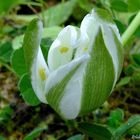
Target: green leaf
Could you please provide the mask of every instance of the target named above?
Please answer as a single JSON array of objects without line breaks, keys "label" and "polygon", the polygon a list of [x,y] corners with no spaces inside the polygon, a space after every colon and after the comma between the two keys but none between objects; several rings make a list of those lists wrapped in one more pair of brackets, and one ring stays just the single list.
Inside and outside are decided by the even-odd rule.
[{"label": "green leaf", "polygon": [[17,4],[19,0],[3,0],[5,1],[1,0],[0,1],[1,5],[0,3],[0,13],[3,13],[8,11],[9,9]]},{"label": "green leaf", "polygon": [[61,31],[62,28],[58,26],[54,26],[52,27],[48,27],[43,29],[42,39],[43,38],[48,38],[55,39],[60,31]]},{"label": "green leaf", "polygon": [[123,124],[117,129],[116,130],[113,135],[112,140],[120,140],[122,136],[124,136],[127,132],[129,130],[134,127],[139,123],[140,123],[140,115],[135,115],[130,118],[129,119],[125,124]]},{"label": "green leaf", "polygon": [[[48,38],[55,39],[62,28],[58,26],[53,26],[55,27],[48,27],[43,29],[42,38],[45,38],[43,39]],[[13,39],[12,44],[14,50],[21,48],[22,46],[24,35],[19,35],[21,36],[17,36]]]},{"label": "green leaf", "polygon": [[127,2],[126,4],[123,0],[111,0],[111,7],[110,8],[118,12],[127,12],[128,8]]},{"label": "green leaf", "polygon": [[22,47],[18,49],[13,52],[12,59],[11,60],[12,66],[17,75],[21,76],[26,73],[27,73],[26,68],[24,56],[23,47]]},{"label": "green leaf", "polygon": [[[17,49],[13,52],[11,61],[12,65],[13,68],[17,75],[21,76],[25,74],[26,72],[27,74],[25,61],[23,47],[22,47],[18,49]],[[41,47],[44,57],[47,63],[48,53],[49,49],[52,43],[52,40],[48,38],[43,38],[45,39],[42,39],[41,43]]]},{"label": "green leaf", "polygon": [[116,87],[120,87],[126,85],[130,82],[131,78],[131,77],[128,76],[128,77],[121,78],[121,79],[116,86]]},{"label": "green leaf", "polygon": [[128,6],[128,11],[133,12],[139,11],[140,7],[140,1],[138,0],[127,0]]},{"label": "green leaf", "polygon": [[4,63],[10,62],[10,58],[13,51],[12,46],[10,42],[6,42],[6,43],[0,45],[0,60],[6,62]]},{"label": "green leaf", "polygon": [[38,127],[36,128],[23,138],[23,140],[33,140],[39,136],[43,130],[46,130],[46,127]]},{"label": "green leaf", "polygon": [[119,125],[120,127],[120,125],[122,122],[124,118],[124,114],[123,110],[118,108],[119,109],[116,109],[112,111],[111,111],[110,115],[108,119],[108,125],[113,128],[117,128]]},{"label": "green leaf", "polygon": [[78,128],[79,128],[80,131],[89,136],[95,139],[100,140],[111,140],[112,135],[110,131],[105,127],[101,125],[88,123],[80,123]]},{"label": "green leaf", "polygon": [[140,133],[140,123],[137,124],[127,132],[127,135],[131,136],[134,135],[139,135]]},{"label": "green leaf", "polygon": [[80,134],[76,134],[78,135],[75,135],[67,139],[68,140],[83,140],[84,138],[84,136]]},{"label": "green leaf", "polygon": [[44,12],[46,24],[46,26],[52,26],[59,25],[65,22],[72,13],[76,3],[76,0],[71,0],[65,3],[62,2],[61,4],[57,5],[56,6],[49,9],[45,12],[44,10]]},{"label": "green leaf", "polygon": [[[72,13],[74,8],[76,5],[76,0],[70,0],[66,2],[63,2],[57,5],[47,9],[48,10],[44,11],[43,12],[45,18],[44,20],[45,22],[45,26],[47,26],[47,27],[59,25],[65,22],[69,18]],[[12,20],[13,18],[16,20],[22,21],[26,22],[29,22],[35,18],[37,18],[37,16],[35,15],[17,15],[14,17],[12,15]],[[39,14],[41,18],[42,14],[42,13]]]},{"label": "green leaf", "polygon": [[88,12],[92,11],[90,10],[93,9],[94,6],[92,2],[91,4],[88,0],[78,0],[78,3],[81,8],[86,11]]},{"label": "green leaf", "polygon": [[29,77],[26,73],[25,75],[23,75],[19,82],[19,86],[21,93],[22,96],[26,103],[31,105],[34,106],[38,105],[40,102],[36,96],[36,95],[33,90],[31,84]]}]

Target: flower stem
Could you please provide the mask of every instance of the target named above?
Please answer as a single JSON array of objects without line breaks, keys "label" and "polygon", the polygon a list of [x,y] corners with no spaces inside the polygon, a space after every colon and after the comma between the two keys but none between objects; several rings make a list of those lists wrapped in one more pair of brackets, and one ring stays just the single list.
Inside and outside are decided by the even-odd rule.
[{"label": "flower stem", "polygon": [[16,73],[14,71],[8,64],[1,61],[0,60],[0,65],[1,65],[7,68],[7,70],[11,71],[12,73]]},{"label": "flower stem", "polygon": [[122,37],[122,43],[124,47],[129,40],[138,27],[139,27],[140,23],[140,10],[135,17],[126,30],[123,34]]}]

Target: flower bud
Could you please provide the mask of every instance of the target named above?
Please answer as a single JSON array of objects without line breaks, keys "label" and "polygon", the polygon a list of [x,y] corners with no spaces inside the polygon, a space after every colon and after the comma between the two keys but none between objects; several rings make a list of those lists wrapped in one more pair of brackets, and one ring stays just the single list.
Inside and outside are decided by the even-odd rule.
[{"label": "flower bud", "polygon": [[[45,62],[40,48],[35,56],[33,53],[33,60],[28,60],[27,64],[31,64],[31,82],[36,95],[42,102],[47,103],[59,114],[66,119],[73,119],[80,115],[82,115],[94,110],[103,104],[110,94],[113,89],[122,69],[123,57],[123,50],[119,33],[117,28],[108,12],[104,10],[99,9],[97,10],[93,10],[90,14],[86,15],[81,24],[80,29],[72,26],[68,26],[63,29],[62,30],[52,44],[48,54],[48,62]],[[26,50],[25,53],[26,56]]]}]

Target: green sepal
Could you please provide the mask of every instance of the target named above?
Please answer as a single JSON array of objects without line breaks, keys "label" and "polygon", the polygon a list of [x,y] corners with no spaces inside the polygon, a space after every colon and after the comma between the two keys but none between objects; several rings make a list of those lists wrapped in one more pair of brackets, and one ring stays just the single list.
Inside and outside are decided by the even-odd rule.
[{"label": "green sepal", "polygon": [[23,44],[22,48],[23,46],[25,61],[27,69],[27,70],[29,73],[29,74],[31,73],[31,69],[34,59],[35,58],[36,58],[40,44],[41,40],[41,36],[43,29],[42,23],[39,19],[35,18],[37,19],[33,19],[30,23],[29,26],[28,26],[24,36]]}]

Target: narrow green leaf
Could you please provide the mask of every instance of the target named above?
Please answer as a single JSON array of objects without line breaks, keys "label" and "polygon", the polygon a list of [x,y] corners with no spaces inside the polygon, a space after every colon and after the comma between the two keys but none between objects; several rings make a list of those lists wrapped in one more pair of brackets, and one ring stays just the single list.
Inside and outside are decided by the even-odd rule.
[{"label": "narrow green leaf", "polygon": [[140,134],[140,123],[137,124],[127,132],[127,135],[131,136],[134,135],[135,135],[135,136]]},{"label": "narrow green leaf", "polygon": [[88,123],[80,123],[78,128],[79,128],[80,131],[89,136],[95,139],[100,140],[111,140],[112,135],[110,131],[105,127],[101,125]]},{"label": "narrow green leaf", "polygon": [[116,87],[120,87],[126,85],[130,82],[131,78],[132,77],[123,77],[125,78],[121,78],[121,79],[116,86]]},{"label": "narrow green leaf", "polygon": [[36,128],[23,138],[23,140],[33,140],[39,136],[43,130],[46,130],[46,127],[38,127]]},{"label": "narrow green leaf", "polygon": [[67,139],[68,140],[84,140],[84,136],[80,134],[76,134],[78,135],[75,135]]},{"label": "narrow green leaf", "polygon": [[24,75],[23,75],[19,82],[19,86],[21,93],[22,96],[26,103],[31,105],[34,106],[38,105],[40,102],[36,96],[36,95],[33,90],[31,84],[31,82],[28,75],[26,74]]}]

